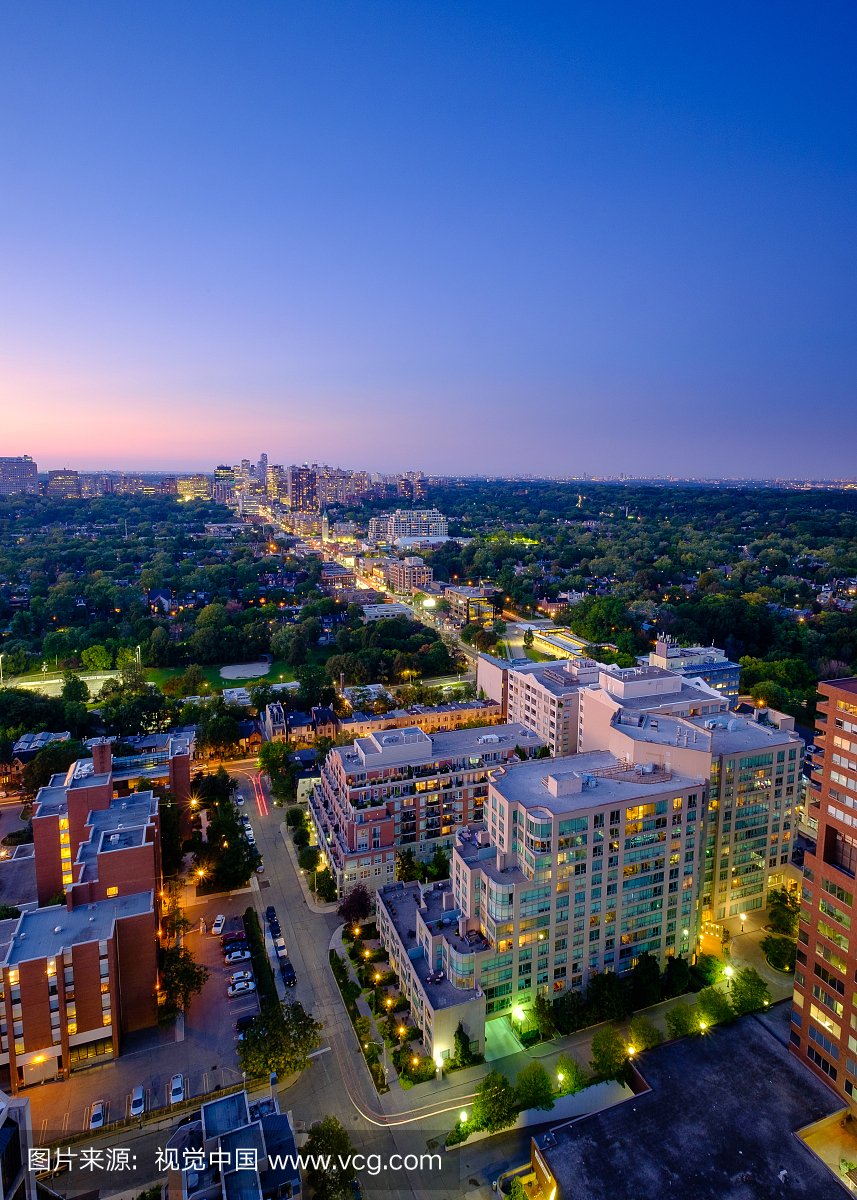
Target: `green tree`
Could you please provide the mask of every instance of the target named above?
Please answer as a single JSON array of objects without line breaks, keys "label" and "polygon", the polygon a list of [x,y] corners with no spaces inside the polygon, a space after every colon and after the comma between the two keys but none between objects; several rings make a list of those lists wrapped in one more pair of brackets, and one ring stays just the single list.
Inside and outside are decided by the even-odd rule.
[{"label": "green tree", "polygon": [[263,1077],[273,1072],[283,1079],[310,1066],[310,1056],[321,1044],[321,1026],[298,1001],[267,1012],[250,1027],[238,1048],[242,1069],[253,1078]]},{"label": "green tree", "polygon": [[70,670],[66,670],[63,674],[63,684],[61,694],[63,701],[72,703],[85,704],[91,697],[86,683]]},{"label": "green tree", "polygon": [[336,899],[337,895],[337,889],[335,880],[332,874],[327,867],[322,870],[317,872],[315,878],[315,890],[320,899],[324,902],[329,903]]},{"label": "green tree", "polygon": [[294,829],[293,838],[294,844],[299,850],[308,847],[310,839],[310,832],[306,825]]},{"label": "green tree", "polygon": [[498,1132],[507,1128],[514,1124],[517,1114],[512,1086],[507,1078],[494,1068],[477,1085],[473,1103],[471,1120],[473,1128],[490,1132]]},{"label": "green tree", "polygon": [[[307,823],[307,815],[305,810],[298,806],[293,806],[286,811],[285,820],[287,827],[294,829],[301,828],[305,828]],[[271,744],[267,742],[265,745]]]},{"label": "green tree", "polygon": [[700,1017],[696,1006],[679,1003],[668,1010],[665,1017],[669,1035],[671,1039],[698,1034],[700,1030]]},{"label": "green tree", "polygon": [[482,627],[477,622],[470,622],[463,627],[460,634],[461,640],[467,644],[472,644],[476,635],[480,632]]},{"label": "green tree", "polygon": [[270,775],[286,771],[289,765],[289,756],[291,749],[287,741],[265,741],[260,748],[258,757],[259,767]]},{"label": "green tree", "polygon": [[706,1025],[713,1025],[731,1020],[735,1014],[728,997],[725,993],[714,987],[710,987],[702,990],[697,997],[697,1007],[701,1020],[705,1021]]},{"label": "green tree", "polygon": [[82,651],[81,656],[81,662],[86,669],[95,671],[102,670],[109,670],[112,665],[112,654],[102,645],[93,645]]},{"label": "green tree", "polygon": [[552,1038],[556,1032],[552,1006],[545,996],[538,994],[532,1005],[531,1014],[537,1025],[541,1036],[546,1039]]},{"label": "green tree", "polygon": [[660,968],[658,960],[647,952],[643,952],[638,958],[632,972],[631,984],[633,1005],[635,1009],[647,1008],[659,1002],[661,998],[661,991]]},{"label": "green tree", "polygon": [[596,1076],[603,1080],[620,1078],[628,1059],[628,1048],[621,1034],[613,1025],[607,1025],[593,1036],[591,1047],[592,1058],[590,1065]]},{"label": "green tree", "polygon": [[205,675],[201,667],[197,663],[192,663],[185,670],[180,679],[180,684],[181,690],[184,695],[201,695],[207,683]]},{"label": "green tree", "polygon": [[187,946],[173,946],[165,951],[162,974],[162,987],[167,1011],[188,1011],[193,996],[201,992],[210,975],[208,968],[195,962]]},{"label": "green tree", "polygon": [[649,1017],[643,1014],[638,1014],[633,1017],[630,1023],[628,1032],[629,1044],[637,1051],[649,1049],[660,1044],[663,1040],[663,1034],[658,1030]]},{"label": "green tree", "polygon": [[516,1175],[512,1180],[509,1192],[509,1200],[529,1200],[529,1196],[520,1178]]},{"label": "green tree", "polygon": [[420,874],[413,850],[409,847],[397,853],[396,862],[396,881],[409,882],[419,879]]},{"label": "green tree", "polygon": [[432,858],[428,865],[428,874],[431,879],[436,880],[441,880],[449,878],[449,860],[442,846],[438,843],[434,849]]},{"label": "green tree", "polygon": [[747,1013],[761,1009],[771,1003],[771,995],[765,982],[754,968],[743,968],[733,977],[730,990],[732,1006],[737,1014]]},{"label": "green tree", "polygon": [[575,1094],[589,1085],[590,1075],[570,1053],[562,1053],[557,1063],[558,1089],[561,1095]]},{"label": "green tree", "polygon": [[318,846],[305,846],[300,851],[298,857],[298,863],[300,868],[306,872],[315,872],[321,857],[321,852]]},{"label": "green tree", "polygon": [[586,997],[591,1016],[595,1021],[614,1020],[623,1020],[629,1016],[633,1009],[629,986],[613,972],[605,972],[594,975],[589,981]]},{"label": "green tree", "polygon": [[797,890],[790,891],[783,887],[770,889],[768,896],[768,914],[769,922],[777,933],[787,936],[794,937],[797,932],[800,907],[800,902]]},{"label": "green tree", "polygon": [[520,1071],[517,1077],[514,1090],[515,1105],[520,1110],[533,1109],[550,1110],[554,1107],[553,1088],[547,1072],[540,1062],[532,1061]]},{"label": "green tree", "polygon": [[314,1200],[344,1200],[351,1195],[351,1183],[356,1177],[356,1170],[351,1164],[353,1149],[347,1132],[338,1119],[332,1116],[327,1116],[311,1128],[303,1151],[311,1165],[325,1162],[326,1166],[310,1165],[306,1172],[307,1180],[312,1190]]},{"label": "green tree", "polygon": [[470,1066],[473,1062],[473,1053],[470,1046],[470,1039],[468,1034],[464,1029],[462,1022],[460,1020],[454,1034],[454,1044],[455,1048],[454,1057],[455,1066],[461,1067]]},{"label": "green tree", "polygon": [[691,979],[690,970],[685,959],[680,956],[672,956],[667,959],[663,988],[665,998],[670,998],[681,995],[689,990]]},{"label": "green tree", "polygon": [[531,628],[524,631],[523,638],[522,640],[524,648],[528,649],[532,648],[534,641],[534,634]]}]

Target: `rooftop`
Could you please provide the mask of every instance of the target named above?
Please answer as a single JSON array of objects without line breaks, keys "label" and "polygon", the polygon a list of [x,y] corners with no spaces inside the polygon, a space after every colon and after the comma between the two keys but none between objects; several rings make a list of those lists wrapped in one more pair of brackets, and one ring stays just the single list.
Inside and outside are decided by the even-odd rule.
[{"label": "rooftop", "polygon": [[148,891],[80,906],[69,912],[64,906],[52,906],[25,913],[20,918],[2,965],[15,965],[21,962],[58,955],[65,948],[94,941],[106,941],[112,936],[115,920],[153,912],[154,892]]},{"label": "rooftop", "polygon": [[[476,998],[479,994],[478,989],[456,989],[446,975],[436,982],[429,982],[436,978],[433,968],[427,961],[423,952],[411,953],[419,947],[416,935],[418,914],[433,932],[442,932],[445,939],[460,953],[468,953],[489,948],[480,938],[479,944],[471,944],[458,935],[459,908],[443,909],[443,895],[451,895],[448,880],[442,892],[434,884],[422,890],[418,883],[406,883],[388,885],[378,891],[377,896],[384,905],[413,966],[426,1000],[434,1010],[452,1007]],[[438,922],[449,922],[442,929]]]},{"label": "rooftop", "polygon": [[220,1136],[232,1130],[247,1125],[249,1121],[246,1092],[240,1091],[201,1105],[201,1118],[203,1125],[203,1135],[206,1140]]},{"label": "rooftop", "polygon": [[481,760],[483,754],[514,749],[516,745],[540,748],[545,743],[523,725],[513,722],[488,728],[442,731],[429,735],[416,726],[379,732],[355,740],[353,748],[334,749],[331,753],[339,754],[346,769],[354,769],[358,764],[374,769],[398,763],[415,764],[468,755]]},{"label": "rooftop", "polygon": [[[700,786],[700,778],[664,773],[638,774],[604,750],[570,756],[550,762],[542,760],[514,764],[507,768],[491,771],[492,786],[506,801],[520,803],[527,807],[541,807],[554,814],[601,807],[608,804],[631,805],[641,801],[649,802],[663,793],[672,796],[676,790]],[[593,771],[623,771],[620,778],[594,775]]]},{"label": "rooftop", "polygon": [[838,689],[847,692],[857,694],[857,677],[821,681],[818,687],[824,687]]},{"label": "rooftop", "polygon": [[635,1056],[635,1064],[651,1091],[538,1136],[535,1142],[558,1183],[558,1194],[578,1200],[613,1200],[617,1196],[632,1196],[636,1200],[703,1200],[767,1200],[787,1195],[808,1200],[833,1200],[843,1195],[842,1185],[794,1133],[845,1107],[845,1103],[751,1015],[726,1026],[718,1026],[702,1037],[675,1041]]},{"label": "rooftop", "polygon": [[614,715],[613,726],[631,739],[660,745],[696,749],[704,753],[733,754],[793,743],[801,740],[797,734],[726,713],[690,718],[631,712],[624,707]]}]

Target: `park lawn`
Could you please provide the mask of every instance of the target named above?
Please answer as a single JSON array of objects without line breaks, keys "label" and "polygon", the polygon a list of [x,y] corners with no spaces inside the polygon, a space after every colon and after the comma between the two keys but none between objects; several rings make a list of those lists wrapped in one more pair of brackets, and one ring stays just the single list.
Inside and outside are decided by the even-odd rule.
[{"label": "park lawn", "polygon": [[[228,680],[220,675],[221,665],[202,666],[202,671],[212,693],[228,688],[239,687],[258,682],[269,682],[273,683],[292,682],[295,678],[293,670],[284,660],[274,661],[268,674],[252,678]],[[160,689],[167,680],[180,676],[184,673],[185,668],[147,668],[145,672],[147,681],[155,684]],[[233,664],[221,664],[227,666]]]},{"label": "park lawn", "polygon": [[541,652],[532,647],[528,648],[524,647],[524,651],[527,657],[531,660],[538,663],[539,662],[556,661],[555,656]]}]

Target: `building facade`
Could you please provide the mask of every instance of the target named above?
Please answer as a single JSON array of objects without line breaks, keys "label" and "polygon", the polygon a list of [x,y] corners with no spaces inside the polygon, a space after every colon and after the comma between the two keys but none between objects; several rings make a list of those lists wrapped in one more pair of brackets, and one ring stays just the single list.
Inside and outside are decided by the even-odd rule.
[{"label": "building facade", "polygon": [[730,707],[734,707],[739,696],[740,664],[730,660],[722,649],[701,646],[681,647],[671,637],[659,636],[653,651],[637,658],[637,663],[642,666],[647,665],[660,667],[678,674],[700,678],[726,698]]},{"label": "building facade", "polygon": [[579,756],[573,771],[541,762],[510,762],[491,767],[484,821],[458,831],[453,848],[450,883],[421,891],[421,899],[404,905],[403,884],[385,888],[378,897],[379,933],[401,978],[408,978],[413,1014],[432,1053],[442,1060],[454,1049],[452,1037],[459,1019],[475,1044],[484,1045],[484,1022],[513,1011],[522,1018],[536,995],[554,999],[568,989],[581,988],[596,971],[628,972],[643,950],[655,955],[662,967],[671,954],[686,953],[695,940],[698,922],[698,864],[703,850],[708,783],[659,770],[643,773],[603,753]]},{"label": "building facade", "polygon": [[854,904],[857,870],[857,677],[820,683],[812,780],[810,787],[810,810],[818,820],[817,841],[814,853],[805,853],[790,1047],[846,1099],[853,1100],[857,1083],[857,943]]},{"label": "building facade", "polygon": [[412,594],[430,585],[433,581],[433,569],[425,564],[422,558],[413,556],[400,561],[393,561],[388,565],[386,573],[388,585],[396,592]]},{"label": "building facade", "polygon": [[37,465],[29,455],[13,457],[0,457],[0,495],[28,494],[37,495],[39,490]]},{"label": "building facade", "polygon": [[288,468],[288,499],[291,510],[296,513],[315,514],[319,512],[319,502],[317,482],[317,470],[305,464],[301,467],[293,465]]},{"label": "building facade", "polygon": [[514,760],[517,751],[526,755],[539,753],[543,743],[519,724],[507,724],[490,728],[439,732],[431,737],[415,725],[355,739],[352,747],[332,749],[327,755],[318,784],[310,797],[310,812],[318,843],[341,894],[346,894],[358,881],[371,890],[395,880],[396,853],[409,847],[417,858],[427,862],[438,845],[450,851],[456,828],[482,819],[488,788],[488,766]]}]

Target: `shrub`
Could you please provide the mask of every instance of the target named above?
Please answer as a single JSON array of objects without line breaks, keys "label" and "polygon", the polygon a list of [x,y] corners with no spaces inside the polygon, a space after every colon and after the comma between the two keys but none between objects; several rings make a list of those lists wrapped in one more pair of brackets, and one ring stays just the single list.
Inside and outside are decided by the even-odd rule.
[{"label": "shrub", "polygon": [[509,1128],[515,1121],[517,1115],[512,1087],[508,1079],[494,1068],[482,1080],[477,1087],[473,1102],[472,1123],[473,1128],[490,1132],[497,1132]]},{"label": "shrub", "polygon": [[711,986],[719,980],[724,974],[725,966],[721,960],[711,955],[705,954],[699,954],[694,965],[694,971],[707,986]]}]

